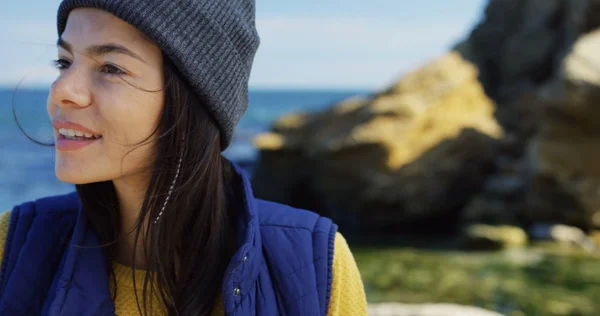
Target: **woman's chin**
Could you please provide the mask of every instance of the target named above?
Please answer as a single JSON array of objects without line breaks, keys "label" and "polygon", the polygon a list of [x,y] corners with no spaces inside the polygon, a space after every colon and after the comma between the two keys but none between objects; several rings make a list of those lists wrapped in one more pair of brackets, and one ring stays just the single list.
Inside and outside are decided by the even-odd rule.
[{"label": "woman's chin", "polygon": [[63,168],[55,168],[55,174],[58,179],[63,182],[73,184],[83,184],[90,183],[95,181],[89,177],[84,177],[85,173],[78,170],[69,169]]},{"label": "woman's chin", "polygon": [[76,185],[78,184],[82,184],[89,183],[89,182],[77,177],[66,176],[62,175],[61,176],[57,175],[57,177],[61,182],[68,183]]}]

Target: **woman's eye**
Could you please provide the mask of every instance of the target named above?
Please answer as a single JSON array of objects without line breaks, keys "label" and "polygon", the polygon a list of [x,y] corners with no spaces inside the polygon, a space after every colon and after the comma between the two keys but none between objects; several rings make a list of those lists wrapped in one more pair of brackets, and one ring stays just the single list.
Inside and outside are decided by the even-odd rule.
[{"label": "woman's eye", "polygon": [[[60,58],[61,59],[52,60],[52,62],[57,69],[62,70],[68,67],[68,62],[64,59]],[[65,65],[66,63],[67,65]]]},{"label": "woman's eye", "polygon": [[[109,75],[122,75],[126,74],[126,73],[117,67],[111,64],[105,64],[100,67],[100,71]],[[63,70],[69,67],[69,62],[64,59],[60,58],[58,59],[52,61],[52,62],[57,69],[62,70]]]},{"label": "woman's eye", "polygon": [[122,75],[126,73],[114,65],[108,64],[106,64],[101,67],[102,71],[110,75]]}]

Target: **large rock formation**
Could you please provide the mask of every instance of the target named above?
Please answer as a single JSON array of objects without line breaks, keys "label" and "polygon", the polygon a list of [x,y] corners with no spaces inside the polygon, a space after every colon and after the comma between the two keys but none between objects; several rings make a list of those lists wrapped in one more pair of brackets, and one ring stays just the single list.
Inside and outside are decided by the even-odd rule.
[{"label": "large rock formation", "polygon": [[[527,210],[525,214],[529,219],[537,221],[557,221],[586,228],[600,228],[600,74],[600,31],[595,31],[581,37],[564,60],[555,78],[540,90],[539,94],[545,105],[538,134],[530,141],[528,156],[532,166],[532,187]],[[554,182],[551,190],[559,191],[563,197],[572,203],[559,208],[541,200],[546,188],[542,183],[549,180]]]},{"label": "large rock formation", "polygon": [[430,221],[456,218],[457,213],[478,189],[489,170],[501,144],[502,130],[493,117],[494,104],[485,94],[479,81],[477,68],[458,53],[453,52],[408,75],[388,89],[365,99],[353,99],[345,101],[322,113],[293,115],[281,118],[275,125],[272,132],[258,137],[255,142],[261,150],[261,160],[254,174],[253,183],[256,193],[262,197],[316,210],[329,215],[348,225],[357,224],[374,229],[392,228],[399,224],[421,222],[431,225]]},{"label": "large rock formation", "polygon": [[548,86],[560,77],[565,58],[569,55],[574,44],[581,35],[595,28],[599,2],[594,0],[529,0],[525,1],[495,0],[489,3],[484,21],[474,30],[466,41],[457,45],[456,49],[476,64],[482,73],[481,80],[488,94],[497,102],[496,118],[506,131],[505,140],[510,139],[512,145],[497,157],[496,172],[488,177],[481,193],[474,197],[463,213],[463,220],[470,222],[482,222],[490,224],[514,224],[527,225],[537,221],[560,222],[581,226],[589,222],[575,197],[559,184],[553,175],[538,172],[535,144],[531,141],[542,126],[552,125],[548,117],[555,116],[550,104],[556,100],[548,94],[558,85]]},{"label": "large rock formation", "polygon": [[[567,1],[524,1],[534,7],[555,9],[540,9],[539,12],[555,12],[551,14],[539,14],[545,25],[554,25],[555,42],[554,49],[545,54],[546,64],[523,66],[526,70],[519,78],[503,76],[492,70],[497,76],[491,83],[485,84],[487,92],[495,96],[497,107],[497,117],[507,132],[507,136],[516,139],[512,152],[503,152],[496,173],[488,178],[482,192],[474,197],[463,213],[463,219],[470,222],[483,222],[493,224],[511,224],[530,225],[536,223],[563,223],[587,229],[600,226],[600,176],[596,162],[600,160],[600,150],[596,149],[599,139],[599,113],[596,109],[600,84],[599,32],[594,30],[597,26],[600,2],[587,0]],[[481,45],[473,45],[474,38],[481,35],[475,30],[467,44],[458,45],[458,49],[472,56],[482,56]],[[479,67],[483,73],[489,73],[490,64],[486,65],[482,63]],[[492,1],[489,8],[495,3],[499,5],[511,1]],[[547,74],[540,77],[534,76],[541,73]]]},{"label": "large rock formation", "polygon": [[388,88],[365,98],[348,99],[321,113],[301,113],[283,117],[275,123],[271,131],[256,138],[255,143],[260,150],[260,158],[253,179],[256,194],[261,197],[314,210],[331,217],[347,229],[437,231],[464,223],[477,223],[526,226],[536,222],[558,222],[585,228],[600,227],[600,163],[600,147],[594,145],[600,141],[600,112],[595,109],[600,91],[600,35],[593,31],[600,22],[600,0],[490,0],[483,20],[464,42],[459,43],[446,55],[410,73]]}]

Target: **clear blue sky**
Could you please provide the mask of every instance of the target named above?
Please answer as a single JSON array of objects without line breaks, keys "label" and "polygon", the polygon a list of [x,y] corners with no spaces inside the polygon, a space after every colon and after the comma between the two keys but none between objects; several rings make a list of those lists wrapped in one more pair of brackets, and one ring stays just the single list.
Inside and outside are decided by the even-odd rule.
[{"label": "clear blue sky", "polygon": [[[257,0],[257,26],[261,41],[250,79],[250,88],[303,88],[380,89],[390,84],[404,73],[441,54],[457,41],[466,36],[480,17],[487,0],[411,0],[307,0],[301,1]],[[50,65],[50,60],[56,58],[56,39],[55,14],[60,0],[0,0],[0,41],[3,47],[0,51],[0,86],[13,86],[26,75],[23,85],[47,87],[56,74]]]}]

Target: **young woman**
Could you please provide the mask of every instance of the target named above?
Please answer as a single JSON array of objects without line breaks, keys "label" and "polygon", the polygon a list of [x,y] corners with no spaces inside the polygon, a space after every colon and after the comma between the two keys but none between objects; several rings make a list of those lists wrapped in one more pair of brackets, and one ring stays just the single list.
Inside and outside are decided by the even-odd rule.
[{"label": "young woman", "polygon": [[62,181],[75,184],[76,190],[68,194],[44,197],[18,205],[0,215],[1,256],[0,283],[0,315],[366,315],[366,301],[363,285],[350,249],[333,221],[316,213],[254,198],[247,178],[237,165],[220,155],[230,144],[233,132],[248,103],[248,80],[259,39],[255,26],[253,0],[64,0],[58,10],[58,58],[55,62],[61,73],[51,86],[46,107],[55,132],[55,175]]}]

